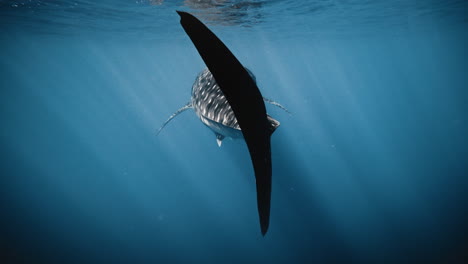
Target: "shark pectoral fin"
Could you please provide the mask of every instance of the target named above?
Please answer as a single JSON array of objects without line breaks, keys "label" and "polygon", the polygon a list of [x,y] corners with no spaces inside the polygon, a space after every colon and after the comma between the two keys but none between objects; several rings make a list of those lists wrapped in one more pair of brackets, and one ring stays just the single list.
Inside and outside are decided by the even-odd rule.
[{"label": "shark pectoral fin", "polygon": [[277,102],[274,101],[270,99],[263,97],[263,100],[266,102],[278,107],[283,110],[289,114],[291,114],[291,112],[283,106]]},{"label": "shark pectoral fin", "polygon": [[222,142],[222,140],[226,137],[220,134],[216,133],[216,140],[219,148],[220,146],[221,148]]},{"label": "shark pectoral fin", "polygon": [[158,130],[156,134],[157,136],[165,126],[174,118],[179,114],[186,110],[190,108],[192,108],[192,104],[193,103],[189,102],[186,104],[169,117]]}]

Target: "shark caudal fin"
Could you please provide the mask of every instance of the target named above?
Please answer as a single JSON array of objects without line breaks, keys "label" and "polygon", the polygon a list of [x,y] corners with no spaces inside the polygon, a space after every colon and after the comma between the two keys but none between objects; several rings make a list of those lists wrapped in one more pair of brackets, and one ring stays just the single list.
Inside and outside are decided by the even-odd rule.
[{"label": "shark caudal fin", "polygon": [[156,135],[160,135],[159,134],[166,125],[174,118],[181,113],[190,108],[192,108],[192,103],[190,102],[188,103],[179,109],[166,120],[163,124],[158,130],[156,134]]},{"label": "shark caudal fin", "polygon": [[267,117],[265,105],[261,94],[254,80],[243,66],[219,38],[200,21],[195,17],[187,12],[177,11],[181,18],[180,22],[183,28],[191,40],[225,96],[234,113],[248,148],[255,173],[257,196],[257,205],[262,235],[265,235],[269,226],[270,212],[272,168],[271,161],[271,144],[270,139],[271,133],[270,124]]},{"label": "shark caudal fin", "polygon": [[277,120],[273,118],[269,115],[267,113],[267,118],[270,125],[269,130],[271,135],[274,131],[280,126],[280,122]]}]

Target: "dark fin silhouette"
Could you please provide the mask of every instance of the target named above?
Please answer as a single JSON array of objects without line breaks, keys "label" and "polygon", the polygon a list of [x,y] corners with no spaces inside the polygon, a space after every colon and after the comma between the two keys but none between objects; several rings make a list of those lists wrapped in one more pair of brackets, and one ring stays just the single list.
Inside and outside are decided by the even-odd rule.
[{"label": "dark fin silhouette", "polygon": [[261,230],[262,235],[265,235],[269,227],[271,188],[271,179],[272,173],[270,140],[271,130],[262,96],[255,82],[242,65],[218,37],[208,29],[205,25],[192,15],[185,12],[177,11],[181,18],[181,24],[193,43],[224,94],[234,113],[240,127],[249,150],[256,178],[257,200],[257,205],[259,214]]},{"label": "dark fin silhouette", "polygon": [[283,110],[289,114],[291,114],[291,112],[286,108],[277,102],[267,98],[263,97],[263,99],[264,101],[269,103],[273,105],[278,107]]},{"label": "dark fin silhouette", "polygon": [[220,146],[221,148],[222,142],[222,140],[226,137],[220,134],[216,133],[215,132],[216,136],[216,140],[219,148]]},{"label": "dark fin silhouette", "polygon": [[280,126],[280,122],[276,120],[269,115],[267,113],[267,118],[270,125],[269,124],[269,128],[270,134],[274,134],[272,133]]},{"label": "dark fin silhouette", "polygon": [[179,109],[166,120],[163,124],[158,130],[156,134],[156,135],[160,135],[159,134],[164,127],[174,118],[179,114],[186,110],[193,107],[190,101],[189,103],[188,103]]}]

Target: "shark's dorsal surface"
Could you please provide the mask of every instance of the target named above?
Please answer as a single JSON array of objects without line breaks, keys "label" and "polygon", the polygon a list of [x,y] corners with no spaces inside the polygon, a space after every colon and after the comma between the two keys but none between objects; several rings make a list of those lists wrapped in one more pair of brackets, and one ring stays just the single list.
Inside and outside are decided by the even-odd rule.
[{"label": "shark's dorsal surface", "polygon": [[[222,141],[225,137],[232,138],[243,138],[242,132],[234,113],[224,94],[211,73],[208,69],[204,69],[197,77],[192,87],[191,105],[199,119],[215,133],[218,146],[221,146]],[[281,124],[276,120],[267,114],[270,127],[274,130]],[[263,100],[282,107],[280,104],[265,98]],[[254,74],[247,69],[251,77],[255,80]]]},{"label": "shark's dorsal surface", "polygon": [[[190,101],[180,108],[167,119],[158,130],[156,134],[159,134],[167,124],[177,116],[186,110],[193,109],[196,114],[203,124],[204,124],[214,132],[218,146],[220,147],[224,138],[230,138],[234,139],[239,138],[243,138],[242,132],[234,113],[231,107],[213,76],[206,67],[196,78],[192,88],[191,98]],[[281,109],[288,113],[290,113],[286,108],[277,102],[264,97],[263,101]],[[267,114],[267,117],[272,131],[279,127],[280,122]],[[252,78],[255,80],[255,76],[251,71],[247,69]]]},{"label": "shark's dorsal surface", "polygon": [[192,15],[185,12],[177,11],[181,18],[181,25],[190,38],[227,99],[234,113],[248,147],[255,173],[257,194],[257,203],[262,234],[265,235],[268,229],[270,213],[271,183],[272,172],[271,157],[270,136],[273,131],[268,120],[265,107],[262,96],[255,82],[242,65],[231,52],[216,35],[209,30],[205,25]]}]

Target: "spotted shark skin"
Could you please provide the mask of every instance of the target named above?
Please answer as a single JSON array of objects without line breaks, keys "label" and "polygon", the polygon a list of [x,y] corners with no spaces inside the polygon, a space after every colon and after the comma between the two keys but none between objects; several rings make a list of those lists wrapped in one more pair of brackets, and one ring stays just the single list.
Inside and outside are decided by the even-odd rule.
[{"label": "spotted shark skin", "polygon": [[[192,95],[191,104],[196,114],[205,125],[215,132],[217,139],[218,145],[221,146],[221,142],[225,137],[236,138],[243,138],[242,132],[234,113],[223,93],[219,87],[210,71],[206,69],[198,75],[192,87]],[[280,124],[278,121],[267,115],[267,118],[274,131]],[[247,69],[251,77],[255,79],[254,75]]]},{"label": "spotted shark skin", "polygon": [[[172,115],[165,122],[159,129],[157,133],[159,134],[164,127],[174,118],[179,114],[189,109],[193,109],[198,118],[215,133],[218,146],[221,147],[223,138],[230,138],[237,139],[244,138],[240,127],[232,109],[216,81],[210,71],[206,68],[197,76],[192,86],[191,100]],[[280,122],[268,115],[266,115],[273,129],[280,127]],[[264,101],[280,108],[289,113],[287,109],[280,104],[270,99],[264,98]],[[247,71],[254,80],[256,79],[254,75],[250,70],[246,68]]]},{"label": "spotted shark skin", "polygon": [[240,127],[232,109],[224,95],[208,69],[206,69],[198,75],[192,87],[192,91],[191,104],[196,114],[204,124],[211,128],[216,133],[233,138],[240,138],[242,135]]}]

